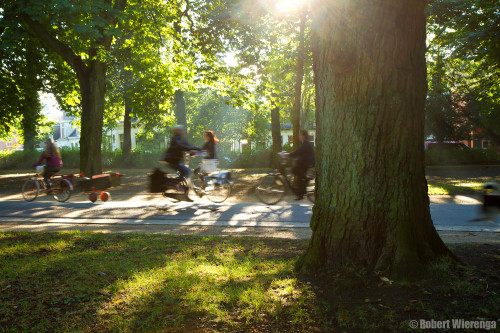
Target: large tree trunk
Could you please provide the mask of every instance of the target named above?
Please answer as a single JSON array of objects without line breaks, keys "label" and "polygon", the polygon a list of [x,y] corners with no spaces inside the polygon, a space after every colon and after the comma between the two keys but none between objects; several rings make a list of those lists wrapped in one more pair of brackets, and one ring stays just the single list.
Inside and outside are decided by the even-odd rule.
[{"label": "large tree trunk", "polygon": [[312,235],[308,249],[299,262],[300,269],[314,269],[324,266],[339,268],[352,264],[371,270],[384,271],[395,276],[411,276],[416,272],[422,272],[423,265],[438,256],[451,254],[438,235],[431,220],[424,166],[424,105],[426,93],[425,34],[425,0],[361,0],[355,1],[334,0],[313,5],[313,52],[316,92],[317,156],[317,197],[311,221]]},{"label": "large tree trunk", "polygon": [[274,105],[271,111],[271,123],[272,145],[272,166],[277,167],[279,163],[279,159],[278,154],[282,149],[282,142],[280,122],[279,107]]},{"label": "large tree trunk", "polygon": [[102,132],[105,95],[106,64],[98,60],[93,60],[90,65],[88,71],[82,70],[77,71],[77,75],[79,83],[82,100],[81,132],[80,145],[80,170],[89,176],[102,173],[101,156]]},{"label": "large tree trunk", "polygon": [[300,18],[299,45],[297,56],[297,74],[295,86],[294,98],[294,102],[292,112],[293,141],[293,145],[294,149],[298,148],[300,144],[299,140],[300,122],[301,100],[302,84],[304,73],[304,39],[306,16],[305,6],[301,10],[302,14]]},{"label": "large tree trunk", "polygon": [[124,157],[130,153],[131,149],[131,107],[130,98],[129,98],[125,96],[124,101],[125,106],[124,109],[124,139],[122,151],[122,156]]}]

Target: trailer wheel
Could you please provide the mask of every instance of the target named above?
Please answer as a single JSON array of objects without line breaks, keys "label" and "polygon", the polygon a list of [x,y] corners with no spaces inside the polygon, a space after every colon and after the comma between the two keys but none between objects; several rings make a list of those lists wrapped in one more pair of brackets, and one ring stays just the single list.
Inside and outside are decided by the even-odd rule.
[{"label": "trailer wheel", "polygon": [[97,193],[93,192],[89,194],[89,200],[93,203],[97,201],[98,197]]},{"label": "trailer wheel", "polygon": [[102,192],[100,195],[100,199],[104,202],[108,201],[108,199],[109,201],[111,197],[109,192]]}]

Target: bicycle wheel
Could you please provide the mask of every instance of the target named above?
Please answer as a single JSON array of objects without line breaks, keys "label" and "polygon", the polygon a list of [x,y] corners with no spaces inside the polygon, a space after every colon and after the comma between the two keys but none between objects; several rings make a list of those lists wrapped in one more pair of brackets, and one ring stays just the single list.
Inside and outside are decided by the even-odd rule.
[{"label": "bicycle wheel", "polygon": [[313,178],[312,180],[310,180],[308,185],[306,189],[306,195],[309,201],[313,203],[315,203],[316,196],[315,195],[315,183]]},{"label": "bicycle wheel", "polygon": [[60,202],[64,202],[68,200],[71,196],[72,192],[72,186],[70,182],[65,179],[59,178],[61,179],[57,179],[52,182],[52,194],[55,200],[59,201]]},{"label": "bicycle wheel", "polygon": [[220,180],[221,179],[212,178],[208,180],[208,181],[204,190],[206,195],[209,200],[215,203],[219,203],[223,202],[230,196],[231,192],[231,186],[228,182]]},{"label": "bicycle wheel", "polygon": [[255,190],[256,195],[259,200],[264,203],[270,205],[275,204],[282,200],[285,194],[286,188],[284,181],[279,176],[273,175],[266,175],[262,180],[257,186]]},{"label": "bicycle wheel", "polygon": [[40,188],[39,182],[34,179],[30,179],[26,181],[25,181],[22,187],[22,191],[24,199],[29,202],[30,202],[36,199],[39,194]]}]

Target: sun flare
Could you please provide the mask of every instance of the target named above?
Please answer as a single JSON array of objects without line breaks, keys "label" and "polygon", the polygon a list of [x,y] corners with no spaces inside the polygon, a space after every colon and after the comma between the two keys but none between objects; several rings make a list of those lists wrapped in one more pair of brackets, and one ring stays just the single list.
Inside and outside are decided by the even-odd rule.
[{"label": "sun flare", "polygon": [[302,5],[303,6],[305,4],[306,0],[277,0],[275,3],[275,7],[277,12],[280,13],[292,13],[298,11]]}]

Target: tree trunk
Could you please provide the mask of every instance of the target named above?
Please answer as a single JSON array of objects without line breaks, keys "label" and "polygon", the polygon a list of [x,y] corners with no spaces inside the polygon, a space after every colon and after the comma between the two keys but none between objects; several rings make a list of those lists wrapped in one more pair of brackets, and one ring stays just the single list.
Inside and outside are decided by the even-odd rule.
[{"label": "tree trunk", "polygon": [[299,262],[298,268],[304,270],[326,266],[336,269],[350,265],[360,266],[370,271],[383,271],[396,277],[409,276],[422,272],[423,265],[439,256],[451,254],[438,235],[431,220],[424,165],[424,104],[427,90],[425,55],[425,0],[361,0],[355,1],[334,0],[313,5],[313,60],[316,89],[316,121],[317,131],[316,150],[318,157],[316,167],[317,198],[310,224],[313,232],[308,249]]},{"label": "tree trunk", "polygon": [[[115,0],[112,13],[106,10],[100,11],[101,23],[106,22],[104,26],[97,27],[100,36],[90,41],[91,47],[86,56],[89,60],[88,66],[82,56],[75,53],[68,44],[64,43],[51,34],[45,25],[33,19],[25,12],[19,13],[22,18],[31,28],[34,34],[42,43],[46,49],[59,55],[74,71],[77,77],[81,94],[82,107],[80,149],[80,170],[89,176],[102,173],[101,156],[102,130],[104,110],[105,94],[106,63],[98,55],[99,49],[109,50],[113,39],[113,34],[108,32],[114,29],[118,21],[118,13],[124,11],[128,0]],[[112,5],[112,1],[107,1],[108,5]]]},{"label": "tree trunk", "polygon": [[308,124],[307,123],[307,119],[310,111],[311,103],[311,95],[313,94],[307,94],[303,108],[301,123],[301,128],[303,128],[305,129]]},{"label": "tree trunk", "polygon": [[90,176],[102,173],[101,156],[102,133],[105,95],[106,64],[98,60],[93,60],[90,65],[88,71],[84,70],[78,70],[77,75],[79,83],[82,100],[81,132],[80,145],[80,169],[85,175]]},{"label": "tree trunk", "polygon": [[22,126],[24,141],[23,151],[31,151],[35,149],[35,140],[37,132],[37,127],[39,122],[41,107],[38,92],[42,84],[31,76],[40,72],[38,68],[39,66],[37,62],[37,53],[38,51],[30,42],[25,50],[27,51],[26,58],[26,72],[27,76],[24,80],[25,84],[23,88],[24,93],[22,107]]},{"label": "tree trunk", "polygon": [[277,168],[279,161],[278,154],[282,149],[282,145],[281,130],[280,123],[279,106],[274,105],[271,111],[271,122],[272,144],[272,166]]},{"label": "tree trunk", "polygon": [[39,115],[39,101],[37,96],[38,92],[35,92],[35,96],[30,96],[26,95],[24,99],[24,103],[22,107],[22,126],[23,132],[24,142],[23,151],[31,151],[35,149],[35,142],[37,126]]},{"label": "tree trunk", "polygon": [[302,13],[300,20],[299,42],[299,46],[297,56],[297,75],[296,79],[295,88],[294,102],[292,112],[293,141],[294,150],[298,148],[300,144],[299,140],[300,122],[301,100],[302,84],[304,73],[304,34],[305,30],[306,14],[305,7],[303,7],[301,11]]},{"label": "tree trunk", "polygon": [[131,149],[131,107],[130,98],[126,97],[124,99],[125,103],[124,118],[124,139],[122,151],[122,156],[124,157],[128,155],[130,153]]},{"label": "tree trunk", "polygon": [[177,122],[178,125],[183,125],[186,129],[186,135],[187,133],[187,124],[186,107],[184,97],[184,92],[180,90],[176,90],[174,94],[175,111],[175,115]]}]

